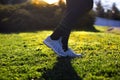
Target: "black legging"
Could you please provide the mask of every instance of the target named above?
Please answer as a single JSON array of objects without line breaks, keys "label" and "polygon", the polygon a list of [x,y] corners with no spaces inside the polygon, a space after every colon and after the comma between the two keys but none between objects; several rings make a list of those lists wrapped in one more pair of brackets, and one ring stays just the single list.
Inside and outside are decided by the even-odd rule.
[{"label": "black legging", "polygon": [[78,21],[79,17],[80,18],[85,14],[91,10],[93,6],[93,0],[66,0],[67,6],[67,8],[63,18],[58,26],[51,36],[52,39],[56,40],[60,38],[61,36],[62,38],[63,48],[67,49],[68,41],[71,30],[75,25]]}]

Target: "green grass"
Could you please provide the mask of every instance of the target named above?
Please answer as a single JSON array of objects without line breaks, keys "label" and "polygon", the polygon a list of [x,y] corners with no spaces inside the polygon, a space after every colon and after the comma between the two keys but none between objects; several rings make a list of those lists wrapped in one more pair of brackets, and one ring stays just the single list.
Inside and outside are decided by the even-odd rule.
[{"label": "green grass", "polygon": [[43,40],[49,35],[53,32],[51,31],[40,31],[36,32],[26,32],[20,33],[4,34],[0,33],[0,80],[83,80],[81,79],[88,80],[120,80],[120,35],[112,33],[99,32],[95,32],[73,31],[71,34],[69,42],[69,46],[77,53],[81,53],[84,55],[83,58],[72,58],[74,59],[68,58],[60,58],[50,49],[43,44]]}]

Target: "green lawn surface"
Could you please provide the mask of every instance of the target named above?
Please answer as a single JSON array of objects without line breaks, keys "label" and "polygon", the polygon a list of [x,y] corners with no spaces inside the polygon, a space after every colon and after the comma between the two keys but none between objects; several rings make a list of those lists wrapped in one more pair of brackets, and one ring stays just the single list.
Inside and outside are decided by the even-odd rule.
[{"label": "green lawn surface", "polygon": [[77,31],[73,31],[71,34],[69,42],[69,47],[73,49],[76,53],[80,53],[83,54],[83,58],[63,58],[59,57],[49,48],[45,45],[43,44],[43,40],[53,32],[51,31],[44,31],[28,32],[14,33],[8,34],[0,33],[0,80],[120,80],[120,36],[119,34],[106,32],[101,28],[102,32],[95,32]]}]

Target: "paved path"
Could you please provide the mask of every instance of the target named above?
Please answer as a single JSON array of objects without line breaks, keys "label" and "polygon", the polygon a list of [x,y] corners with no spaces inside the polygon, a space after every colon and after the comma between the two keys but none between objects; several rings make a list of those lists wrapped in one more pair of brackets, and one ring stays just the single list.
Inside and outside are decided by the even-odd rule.
[{"label": "paved path", "polygon": [[120,27],[111,27],[107,29],[107,32],[110,32],[120,34]]}]

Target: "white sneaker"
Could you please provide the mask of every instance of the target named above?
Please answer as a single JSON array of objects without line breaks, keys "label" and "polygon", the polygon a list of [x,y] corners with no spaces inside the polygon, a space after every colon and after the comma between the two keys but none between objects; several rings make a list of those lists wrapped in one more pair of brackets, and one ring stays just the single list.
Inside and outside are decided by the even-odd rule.
[{"label": "white sneaker", "polygon": [[[82,54],[75,54],[74,50],[73,52],[69,47],[67,51],[65,51],[65,54],[69,57],[82,57]],[[60,46],[62,46],[62,41],[61,43],[62,38],[60,38],[59,41]]]},{"label": "white sneaker", "polygon": [[64,53],[67,54],[68,57],[82,57],[82,54],[75,54],[75,52],[73,52],[70,48]]},{"label": "white sneaker", "polygon": [[60,46],[59,40],[52,40],[49,35],[43,42],[49,47],[56,53],[57,53],[58,56],[66,57],[67,56],[64,52],[61,45]]}]

